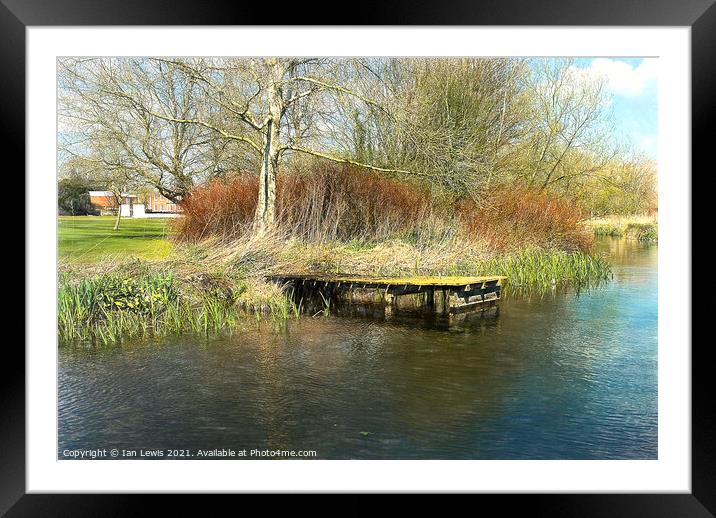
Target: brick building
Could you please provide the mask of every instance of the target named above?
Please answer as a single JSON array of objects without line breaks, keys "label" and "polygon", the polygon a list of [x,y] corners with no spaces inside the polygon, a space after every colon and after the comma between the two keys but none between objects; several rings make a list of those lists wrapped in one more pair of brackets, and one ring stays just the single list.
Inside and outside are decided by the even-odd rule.
[{"label": "brick building", "polygon": [[[111,191],[89,191],[90,202],[95,208],[99,210],[100,215],[112,215],[117,213],[118,205],[117,199]],[[133,207],[136,203],[137,196],[132,194],[122,193],[120,202],[122,206]],[[123,208],[123,216],[125,211]]]},{"label": "brick building", "polygon": [[158,213],[181,213],[181,207],[177,204],[155,191],[143,195],[143,199],[142,197],[147,212]]},{"label": "brick building", "polygon": [[[123,193],[121,197],[121,215],[125,217],[146,217],[152,215],[177,216],[182,212],[180,206],[163,196],[157,192],[148,192],[137,195],[135,194]],[[111,191],[89,191],[90,201],[93,206],[100,212],[100,215],[116,215],[118,207],[117,200]]]}]

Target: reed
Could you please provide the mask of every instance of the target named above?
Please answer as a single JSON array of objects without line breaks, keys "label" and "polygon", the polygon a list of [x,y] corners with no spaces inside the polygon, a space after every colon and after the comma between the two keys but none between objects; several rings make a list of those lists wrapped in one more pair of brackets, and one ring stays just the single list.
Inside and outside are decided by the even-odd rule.
[{"label": "reed", "polygon": [[655,223],[631,223],[627,225],[625,232],[626,237],[634,239],[646,243],[658,242],[658,225]]},{"label": "reed", "polygon": [[285,295],[251,304],[240,304],[232,297],[223,296],[211,290],[199,295],[182,292],[173,274],[161,273],[136,278],[124,276],[118,273],[106,273],[76,280],[68,276],[61,276],[58,294],[58,336],[61,343],[86,342],[106,344],[119,342],[125,339],[190,332],[196,334],[215,335],[234,329],[242,323],[251,312],[255,314],[270,313],[274,319],[287,320],[300,311]]},{"label": "reed", "polygon": [[508,277],[508,290],[521,289],[541,289],[569,285],[579,287],[583,287],[603,282],[611,278],[612,274],[610,264],[601,257],[578,252],[569,253],[557,250],[546,250],[533,248],[504,256],[487,259],[478,263],[474,272],[480,275],[504,275]]},{"label": "reed", "polygon": [[586,226],[592,230],[595,236],[624,237],[628,239],[634,239],[646,243],[653,243],[658,241],[658,223],[655,216],[641,215],[635,215],[631,216],[609,216],[590,220],[586,222]]}]

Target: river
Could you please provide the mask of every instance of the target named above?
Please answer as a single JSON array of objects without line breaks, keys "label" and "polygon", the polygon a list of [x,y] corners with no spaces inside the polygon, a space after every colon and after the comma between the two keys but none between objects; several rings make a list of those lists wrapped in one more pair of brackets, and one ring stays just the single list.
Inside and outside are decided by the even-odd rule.
[{"label": "river", "polygon": [[531,296],[506,296],[496,317],[469,319],[448,329],[408,320],[382,321],[368,318],[308,317],[278,325],[266,320],[221,338],[183,337],[109,347],[60,346],[59,351],[58,386],[59,409],[58,457],[66,458],[70,449],[162,450],[183,450],[194,458],[199,450],[279,450],[314,451],[318,459],[657,459],[657,247],[620,239],[604,238],[598,245],[613,263],[614,279],[602,286],[581,292],[566,290]]}]

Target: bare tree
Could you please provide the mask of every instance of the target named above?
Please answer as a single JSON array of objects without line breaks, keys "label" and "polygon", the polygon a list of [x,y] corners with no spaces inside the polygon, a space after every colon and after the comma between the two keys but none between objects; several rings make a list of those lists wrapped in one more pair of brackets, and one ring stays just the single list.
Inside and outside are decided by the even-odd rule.
[{"label": "bare tree", "polygon": [[348,122],[347,129],[339,139],[345,149],[350,150],[358,157],[369,156],[376,162],[418,173],[431,184],[459,195],[477,196],[488,188],[491,182],[509,168],[512,148],[522,132],[527,103],[524,78],[528,71],[525,60],[505,58],[483,58],[417,59],[391,58],[360,60],[359,82],[372,83],[372,93],[388,110],[359,110],[350,104],[345,107],[343,117]]},{"label": "bare tree", "polygon": [[201,107],[202,91],[189,76],[177,73],[160,62],[135,59],[92,58],[88,59],[64,59],[57,62],[60,91],[60,124],[64,137],[61,143],[65,156],[88,155],[88,148],[99,143],[112,147],[115,151],[111,153],[94,154],[95,159],[103,160],[108,169],[122,168],[133,181],[151,186],[173,201],[179,201],[195,184],[215,174],[214,164],[226,153],[226,143],[219,141],[214,133],[200,126],[181,124],[152,116],[147,106],[178,119],[194,118]]},{"label": "bare tree", "polygon": [[378,171],[410,174],[410,171],[361,162],[330,151],[329,146],[324,146],[326,135],[331,133],[331,119],[324,116],[341,96],[349,96],[366,105],[377,106],[377,102],[358,91],[340,83],[340,62],[313,58],[299,59],[277,58],[251,59],[218,59],[154,59],[150,61],[164,64],[200,86],[205,96],[206,108],[192,117],[178,117],[161,108],[145,103],[140,105],[148,115],[171,123],[192,125],[210,129],[225,139],[241,143],[259,158],[259,191],[254,228],[256,234],[263,234],[275,225],[276,195],[276,180],[282,160],[286,154],[301,153],[337,162],[353,164]]},{"label": "bare tree", "polygon": [[[120,229],[122,203],[124,198],[137,184],[132,178],[127,168],[123,166],[117,156],[118,148],[104,143],[94,143],[88,150],[86,154],[79,156],[73,156],[64,161],[62,168],[66,172],[64,176],[82,180],[86,185],[101,184],[104,190],[111,194],[113,202],[112,208],[117,210],[113,230]],[[112,166],[106,164],[117,164]]]},{"label": "bare tree", "polygon": [[530,186],[541,190],[556,189],[580,177],[593,175],[607,164],[617,152],[609,137],[612,132],[607,111],[609,100],[603,81],[581,77],[572,60],[543,59],[536,62],[534,70],[529,79],[532,103],[524,140],[519,144],[518,153],[522,153],[518,175]]},{"label": "bare tree", "polygon": [[592,180],[608,181],[603,173],[617,155],[608,123],[608,97],[602,82],[583,77],[571,60],[526,60],[509,58],[449,59],[358,58],[349,59],[289,58],[76,58],[59,60],[61,146],[63,159],[80,157],[111,174],[120,174],[134,185],[150,185],[171,200],[180,201],[196,184],[237,171],[255,171],[260,181],[253,231],[262,235],[276,224],[276,181],[281,169],[302,156],[361,166],[381,173],[418,179],[457,196],[480,197],[495,185],[519,181],[537,189],[577,195]]}]

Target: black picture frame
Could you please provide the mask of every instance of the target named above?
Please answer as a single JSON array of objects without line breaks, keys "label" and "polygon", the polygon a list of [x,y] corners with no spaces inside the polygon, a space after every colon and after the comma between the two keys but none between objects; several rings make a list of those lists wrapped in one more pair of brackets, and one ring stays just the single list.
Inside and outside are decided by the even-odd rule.
[{"label": "black picture frame", "polygon": [[[232,2],[204,2],[184,0],[0,0],[0,116],[3,147],[20,160],[16,170],[24,167],[25,131],[25,29],[29,26],[68,25],[227,25],[261,24],[266,22],[316,25],[322,13],[335,15],[335,20],[321,20],[327,24],[350,21],[350,25],[521,25],[690,26],[692,49],[692,171],[708,166],[709,130],[713,122],[716,91],[716,7],[713,0],[591,0],[578,3],[569,0],[529,1],[508,0],[433,2],[403,0],[354,10],[341,17],[336,16],[335,3],[312,2],[310,10],[297,11],[288,9],[266,16],[264,5]],[[531,512],[548,512],[551,516],[713,516],[716,511],[716,449],[711,442],[716,438],[713,405],[714,388],[710,380],[710,341],[693,342],[692,353],[692,494],[592,495],[533,495],[498,497],[502,513],[527,503]],[[130,515],[145,508],[143,500],[134,495],[25,495],[25,356],[21,348],[7,347],[0,365],[1,406],[0,431],[0,513],[9,516],[85,516]],[[693,314],[705,311],[693,300]],[[692,283],[688,275],[682,282]],[[687,348],[692,344],[673,344]]]}]

